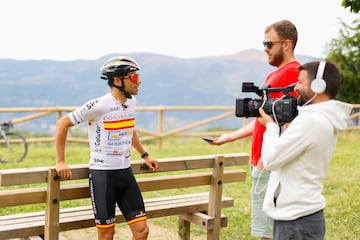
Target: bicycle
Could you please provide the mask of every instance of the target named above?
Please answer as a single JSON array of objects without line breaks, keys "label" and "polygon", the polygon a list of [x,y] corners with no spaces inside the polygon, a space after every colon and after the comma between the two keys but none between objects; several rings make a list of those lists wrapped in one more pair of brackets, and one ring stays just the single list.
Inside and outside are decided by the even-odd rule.
[{"label": "bicycle", "polygon": [[17,163],[22,161],[26,157],[28,150],[28,145],[26,140],[21,134],[14,132],[10,131],[10,128],[14,127],[13,126],[13,125],[10,120],[9,122],[0,124],[0,163]]}]

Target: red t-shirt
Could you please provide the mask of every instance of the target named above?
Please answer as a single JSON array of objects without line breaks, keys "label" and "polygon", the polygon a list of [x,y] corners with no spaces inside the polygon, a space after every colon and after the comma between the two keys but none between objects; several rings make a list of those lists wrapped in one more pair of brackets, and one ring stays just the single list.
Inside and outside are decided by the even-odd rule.
[{"label": "red t-shirt", "polygon": [[[293,61],[280,68],[269,74],[266,79],[265,84],[271,86],[271,88],[276,88],[285,87],[293,83],[297,83],[298,79],[299,72],[296,68],[301,64],[297,61]],[[252,135],[252,152],[251,165],[256,166],[261,156],[261,152],[263,139],[263,135],[266,128],[260,124],[256,119]],[[270,93],[271,98],[279,98],[284,94],[281,92]]]}]

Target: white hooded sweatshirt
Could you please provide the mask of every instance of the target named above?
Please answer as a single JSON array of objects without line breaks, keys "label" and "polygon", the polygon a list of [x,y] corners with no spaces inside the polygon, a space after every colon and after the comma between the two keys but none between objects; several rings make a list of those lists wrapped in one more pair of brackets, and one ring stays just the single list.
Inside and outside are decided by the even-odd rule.
[{"label": "white hooded sweatshirt", "polygon": [[298,107],[299,113],[297,117],[291,122],[286,131],[279,137],[279,127],[274,123],[267,123],[263,142],[262,153],[262,157],[265,169],[271,171],[269,183],[263,205],[263,209],[266,214],[275,220],[293,220],[316,212],[325,208],[325,199],[322,194],[323,188],[322,180],[327,176],[330,162],[336,145],[338,133],[346,129],[347,125],[347,119],[352,109],[352,105],[334,100],[330,100],[321,103]]}]

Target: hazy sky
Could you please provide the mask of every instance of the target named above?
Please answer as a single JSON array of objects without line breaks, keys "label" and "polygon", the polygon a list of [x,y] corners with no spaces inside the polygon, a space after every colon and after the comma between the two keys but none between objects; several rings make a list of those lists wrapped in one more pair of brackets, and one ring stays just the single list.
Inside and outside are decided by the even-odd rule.
[{"label": "hazy sky", "polygon": [[273,22],[284,19],[290,20],[298,27],[299,37],[296,53],[320,57],[324,56],[323,51],[326,43],[338,36],[340,26],[338,17],[348,23],[360,16],[351,13],[340,5],[342,0],[305,0],[299,1],[285,0],[154,0],[33,0],[6,0],[0,2],[0,24],[1,28],[0,49],[0,58],[25,59],[52,59],[56,60],[95,59],[110,53],[148,52],[186,58],[233,54],[246,49],[263,49],[262,44],[264,28]]}]

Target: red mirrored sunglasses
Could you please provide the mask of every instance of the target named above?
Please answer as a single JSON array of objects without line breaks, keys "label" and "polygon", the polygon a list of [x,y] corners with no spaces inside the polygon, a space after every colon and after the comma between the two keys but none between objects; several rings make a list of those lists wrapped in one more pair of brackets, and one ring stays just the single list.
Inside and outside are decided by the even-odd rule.
[{"label": "red mirrored sunglasses", "polygon": [[140,79],[139,74],[135,73],[129,75],[127,75],[123,78],[128,78],[132,81],[131,82],[135,83],[139,83],[138,82]]}]

